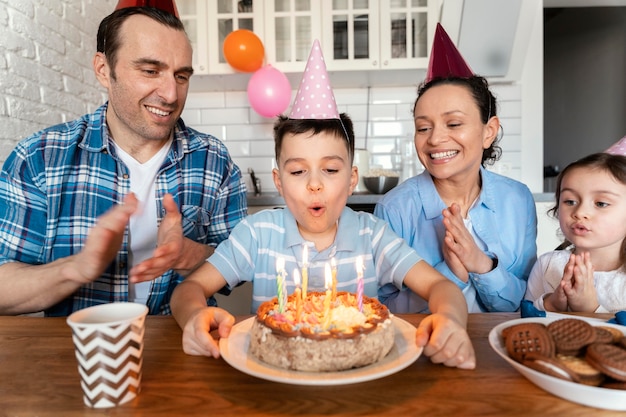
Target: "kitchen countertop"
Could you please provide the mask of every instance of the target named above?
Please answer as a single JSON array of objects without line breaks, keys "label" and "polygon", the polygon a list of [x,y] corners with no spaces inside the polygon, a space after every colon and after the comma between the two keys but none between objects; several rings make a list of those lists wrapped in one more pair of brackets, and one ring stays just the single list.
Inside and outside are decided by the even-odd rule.
[{"label": "kitchen countertop", "polygon": [[[248,193],[248,206],[284,206],[284,200],[277,192],[270,192],[268,193],[262,193],[261,195],[257,196],[252,193]],[[348,198],[348,205],[363,205],[376,204],[381,199],[383,195],[367,193],[355,193]],[[554,202],[554,193],[535,193],[533,196],[536,202]]]},{"label": "kitchen countertop", "polygon": [[[263,193],[257,196],[252,193],[248,193],[247,197],[249,206],[284,206],[285,204],[284,199],[277,193]],[[382,196],[382,195],[367,193],[355,193],[348,198],[348,205],[359,204],[357,205],[366,204],[376,204]]]}]

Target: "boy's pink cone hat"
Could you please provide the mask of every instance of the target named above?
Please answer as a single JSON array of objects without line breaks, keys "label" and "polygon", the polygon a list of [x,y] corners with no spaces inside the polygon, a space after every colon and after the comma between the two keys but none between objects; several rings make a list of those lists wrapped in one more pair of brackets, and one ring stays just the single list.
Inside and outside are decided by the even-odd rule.
[{"label": "boy's pink cone hat", "polygon": [[115,9],[116,10],[128,7],[137,7],[146,6],[158,8],[168,12],[178,17],[179,17],[175,2],[174,0],[119,0],[119,1]]},{"label": "boy's pink cone hat", "polygon": [[624,136],[624,137],[610,147],[605,151],[606,153],[623,155],[626,156],[626,136]]},{"label": "boy's pink cone hat", "polygon": [[435,78],[456,77],[468,78],[474,76],[473,72],[447,34],[439,22],[437,24],[431,52],[430,59],[425,82],[429,82]]},{"label": "boy's pink cone hat", "polygon": [[319,41],[316,39],[313,44],[300,85],[295,98],[289,117],[291,119],[340,119],[327,71]]}]

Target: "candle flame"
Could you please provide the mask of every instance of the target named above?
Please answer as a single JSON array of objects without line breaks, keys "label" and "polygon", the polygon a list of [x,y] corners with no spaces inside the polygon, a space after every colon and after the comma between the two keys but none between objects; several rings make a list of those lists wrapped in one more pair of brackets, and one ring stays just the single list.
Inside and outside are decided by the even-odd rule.
[{"label": "candle flame", "polygon": [[282,257],[278,257],[276,260],[276,269],[279,273],[285,270],[285,259]]},{"label": "candle flame", "polygon": [[293,274],[293,278],[295,286],[298,287],[300,286],[301,282],[300,273],[298,269],[296,268],[294,268]]},{"label": "candle flame", "polygon": [[356,258],[355,267],[358,274],[362,274],[364,269],[363,259],[361,255]]},{"label": "candle flame", "polygon": [[327,262],[325,265],[325,287],[327,290],[331,288],[332,284],[332,274],[330,265]]}]

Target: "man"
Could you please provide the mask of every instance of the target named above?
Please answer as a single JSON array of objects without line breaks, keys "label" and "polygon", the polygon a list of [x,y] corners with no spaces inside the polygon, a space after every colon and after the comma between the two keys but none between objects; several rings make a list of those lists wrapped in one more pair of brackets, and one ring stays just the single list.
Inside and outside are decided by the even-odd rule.
[{"label": "man", "polygon": [[172,14],[154,7],[131,7],[118,9],[100,23],[93,66],[97,79],[108,90],[109,100],[95,112],[72,122],[48,128],[22,141],[8,158],[0,174],[0,314],[20,314],[44,310],[47,315],[65,315],[90,305],[119,301],[134,301],[148,304],[151,314],[170,314],[169,299],[176,284],[201,264],[247,212],[245,186],[239,169],[232,161],[225,146],[215,138],[188,128],[180,118],[185,102],[192,73],[192,49],[180,20]]}]

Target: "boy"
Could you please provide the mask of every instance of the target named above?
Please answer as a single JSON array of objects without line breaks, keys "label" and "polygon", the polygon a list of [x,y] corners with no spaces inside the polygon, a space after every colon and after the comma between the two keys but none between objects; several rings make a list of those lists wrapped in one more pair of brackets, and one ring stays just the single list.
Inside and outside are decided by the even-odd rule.
[{"label": "boy", "polygon": [[[376,297],[379,286],[391,283],[401,288],[404,284],[428,300],[432,314],[422,321],[417,331],[416,342],[434,362],[466,369],[475,368],[474,352],[466,331],[467,307],[463,296],[459,289],[429,265],[382,221],[367,213],[356,213],[345,205],[358,180],[357,168],[353,166],[354,138],[352,123],[347,115],[337,113],[332,90],[322,84],[327,78],[319,46],[316,41],[289,119],[280,115],[274,127],[276,163],[273,176],[276,187],[285,200],[287,209],[266,210],[247,217],[233,231],[230,236],[203,265],[178,286],[172,297],[173,314],[183,330],[183,349],[187,354],[219,356],[218,347],[209,334],[210,328],[216,325],[211,308],[206,308],[206,299],[225,285],[233,287],[244,281],[253,281],[253,312],[263,302],[276,296],[275,266],[277,258],[284,258],[287,272],[306,266],[309,272],[309,289],[323,290],[324,265],[333,257],[337,262],[337,291],[357,292],[357,280],[354,268],[356,257],[362,256],[365,266],[363,278],[365,296]],[[220,336],[226,337],[233,321],[220,324]],[[294,292],[293,280],[289,280],[288,293]]]}]

